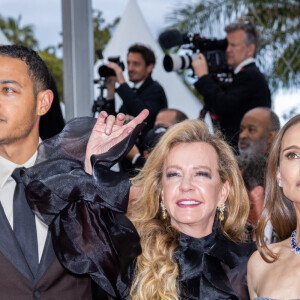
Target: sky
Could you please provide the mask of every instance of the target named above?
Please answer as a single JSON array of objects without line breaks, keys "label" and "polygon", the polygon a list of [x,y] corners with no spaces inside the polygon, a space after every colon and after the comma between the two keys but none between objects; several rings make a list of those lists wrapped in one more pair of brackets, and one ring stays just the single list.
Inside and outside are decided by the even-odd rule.
[{"label": "sky", "polygon": [[[1,0],[1,6],[0,14],[5,17],[10,17],[17,18],[21,14],[21,26],[28,25],[33,25],[35,36],[39,42],[40,49],[44,49],[48,46],[56,46],[63,41],[61,35],[62,29],[61,0]],[[152,33],[155,38],[170,24],[167,21],[167,15],[181,4],[197,2],[197,0],[137,0],[138,3]],[[284,123],[282,115],[287,114],[293,106],[299,106],[298,113],[300,113],[300,86],[299,89],[295,89],[287,91],[280,91],[272,95],[273,103],[273,108],[277,114],[281,117],[281,122]],[[103,17],[107,23],[112,23],[115,18],[121,17],[127,4],[127,0],[92,0],[92,7],[101,11]]]}]

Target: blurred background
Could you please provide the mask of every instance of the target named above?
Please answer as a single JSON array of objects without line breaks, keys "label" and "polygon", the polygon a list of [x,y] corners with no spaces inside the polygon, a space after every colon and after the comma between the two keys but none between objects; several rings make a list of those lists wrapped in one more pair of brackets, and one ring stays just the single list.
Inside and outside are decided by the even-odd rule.
[{"label": "blurred background", "polygon": [[[157,40],[160,33],[171,28],[176,28],[183,32],[190,31],[210,38],[214,37],[220,39],[225,37],[224,26],[238,18],[250,20],[256,25],[261,35],[261,42],[257,60],[260,69],[267,77],[272,94],[273,108],[280,117],[282,124],[292,116],[300,112],[300,1],[296,0],[276,1],[217,0],[213,1],[201,0],[150,0],[134,0],[139,7],[142,15],[154,39]],[[64,102],[63,91],[63,69],[62,6],[61,0],[2,0],[0,14],[0,42],[4,43],[6,38],[9,43],[23,44],[38,51],[42,57],[46,61],[56,80],[60,100]],[[105,49],[117,28],[129,2],[125,0],[92,0],[92,17],[94,44],[94,49]],[[181,78],[201,102],[201,97],[194,92],[191,84],[193,80],[182,73]],[[96,63],[97,57],[94,53],[94,62]],[[178,51],[178,47],[169,51]],[[127,34],[134,35],[134,31]]]}]

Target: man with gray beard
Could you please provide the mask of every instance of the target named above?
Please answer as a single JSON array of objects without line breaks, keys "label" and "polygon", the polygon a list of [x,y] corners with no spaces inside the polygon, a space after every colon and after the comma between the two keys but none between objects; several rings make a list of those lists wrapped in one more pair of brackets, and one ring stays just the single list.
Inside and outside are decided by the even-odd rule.
[{"label": "man with gray beard", "polygon": [[264,107],[258,107],[249,111],[243,116],[240,127],[240,131],[238,145],[240,156],[245,157],[250,157],[258,154],[267,155],[271,147],[273,140],[280,128],[280,122],[278,117],[271,109]]}]

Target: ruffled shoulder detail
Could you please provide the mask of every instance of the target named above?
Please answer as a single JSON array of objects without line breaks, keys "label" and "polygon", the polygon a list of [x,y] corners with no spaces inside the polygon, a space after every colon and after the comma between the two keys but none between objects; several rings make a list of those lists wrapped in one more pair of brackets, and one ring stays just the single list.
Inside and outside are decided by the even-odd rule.
[{"label": "ruffled shoulder detail", "polygon": [[179,245],[175,253],[175,260],[179,263],[180,275],[179,280],[182,286],[183,293],[182,298],[185,299],[249,299],[246,278],[246,268],[247,262],[250,256],[255,250],[255,243],[241,243],[237,244],[219,233],[215,222],[212,234],[205,237],[198,239],[182,234],[180,236]]},{"label": "ruffled shoulder detail", "polygon": [[75,274],[89,274],[94,281],[111,296],[124,299],[128,293],[133,263],[135,259],[141,252],[138,235],[133,225],[124,214],[127,209],[130,184],[126,174],[112,171],[109,168],[130,150],[143,126],[138,126],[127,138],[104,154],[92,157],[93,175],[86,174],[83,167],[86,146],[95,122],[93,118],[86,117],[71,120],[59,135],[42,143],[39,148],[37,162],[34,167],[27,169],[23,168],[20,172],[24,183],[28,202],[33,211],[42,221],[48,225],[51,232],[53,245],[57,257],[64,267]]}]

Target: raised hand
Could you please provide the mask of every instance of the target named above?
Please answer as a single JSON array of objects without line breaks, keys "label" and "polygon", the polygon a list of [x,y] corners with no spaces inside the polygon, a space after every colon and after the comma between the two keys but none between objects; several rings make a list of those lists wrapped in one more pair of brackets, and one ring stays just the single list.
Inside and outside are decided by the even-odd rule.
[{"label": "raised hand", "polygon": [[113,62],[109,62],[106,66],[114,70],[116,75],[116,79],[119,84],[121,84],[125,83],[125,79],[123,74],[123,70],[121,69],[119,65]]},{"label": "raised hand", "polygon": [[201,77],[208,74],[208,69],[207,62],[205,56],[201,53],[199,53],[199,59],[195,59],[192,63],[192,65],[194,72],[197,76],[198,78],[202,78]]},{"label": "raised hand", "polygon": [[101,111],[98,118],[88,142],[87,147],[85,159],[85,171],[90,174],[92,174],[92,169],[90,161],[90,157],[93,155],[98,155],[106,152],[115,145],[121,141],[129,135],[137,125],[141,123],[145,120],[149,113],[148,109],[144,109],[140,114],[131,121],[124,126],[125,114],[119,113],[116,117],[112,115],[108,115],[105,111]]}]

